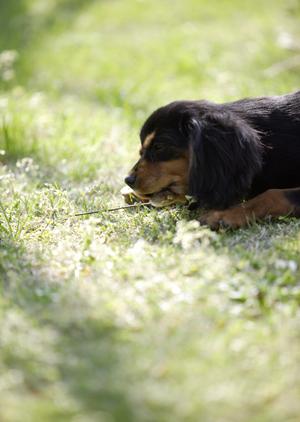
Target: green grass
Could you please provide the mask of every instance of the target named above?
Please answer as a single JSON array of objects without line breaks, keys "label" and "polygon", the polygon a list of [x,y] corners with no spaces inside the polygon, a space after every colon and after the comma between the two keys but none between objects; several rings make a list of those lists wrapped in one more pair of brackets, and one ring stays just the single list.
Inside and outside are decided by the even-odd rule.
[{"label": "green grass", "polygon": [[207,1],[201,0],[89,0],[11,0],[0,2],[0,313],[0,420],[6,422],[111,421],[274,422],[298,422],[300,411],[300,259],[300,221],[293,219],[283,219],[232,232],[214,233],[196,223],[197,214],[180,207],[160,210],[143,209],[104,213],[89,217],[67,218],[76,211],[122,205],[120,191],[125,175],[137,156],[139,128],[147,114],[154,108],[174,99],[207,99],[225,101],[246,96],[280,94],[299,89],[299,65],[270,73],[274,65],[300,54],[300,5],[298,0]]}]

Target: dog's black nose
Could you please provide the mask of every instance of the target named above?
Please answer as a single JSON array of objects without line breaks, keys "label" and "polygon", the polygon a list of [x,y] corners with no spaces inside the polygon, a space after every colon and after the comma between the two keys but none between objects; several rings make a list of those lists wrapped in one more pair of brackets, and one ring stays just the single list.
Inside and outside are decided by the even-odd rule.
[{"label": "dog's black nose", "polygon": [[136,179],[136,176],[132,175],[130,176],[129,176],[124,179],[125,183],[131,187],[133,187],[135,183]]}]

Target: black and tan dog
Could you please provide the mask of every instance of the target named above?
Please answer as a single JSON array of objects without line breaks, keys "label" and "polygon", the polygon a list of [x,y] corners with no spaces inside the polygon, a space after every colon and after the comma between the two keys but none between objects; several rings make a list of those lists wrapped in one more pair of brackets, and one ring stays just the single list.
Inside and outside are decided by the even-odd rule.
[{"label": "black and tan dog", "polygon": [[269,216],[275,217],[288,215],[300,217],[300,91],[288,95],[240,100],[234,102],[219,104],[206,101],[177,101],[156,110],[145,122],[140,133],[141,142],[140,157],[125,181],[141,199],[148,200],[157,206],[183,202],[188,194],[196,200],[198,206],[209,210],[200,218],[201,222],[215,228],[223,225],[235,228]]}]

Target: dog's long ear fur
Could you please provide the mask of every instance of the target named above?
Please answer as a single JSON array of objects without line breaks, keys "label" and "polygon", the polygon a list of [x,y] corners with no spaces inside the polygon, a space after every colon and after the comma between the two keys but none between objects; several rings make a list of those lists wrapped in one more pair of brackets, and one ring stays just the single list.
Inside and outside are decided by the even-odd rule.
[{"label": "dog's long ear fur", "polygon": [[254,177],[259,171],[262,165],[262,146],[260,142],[258,132],[246,122],[231,112],[216,111],[212,113],[207,113],[200,118],[196,117],[191,118],[186,126],[188,132],[190,153],[189,186],[189,194],[196,198],[200,206],[208,208],[224,209],[242,199],[249,189]]}]

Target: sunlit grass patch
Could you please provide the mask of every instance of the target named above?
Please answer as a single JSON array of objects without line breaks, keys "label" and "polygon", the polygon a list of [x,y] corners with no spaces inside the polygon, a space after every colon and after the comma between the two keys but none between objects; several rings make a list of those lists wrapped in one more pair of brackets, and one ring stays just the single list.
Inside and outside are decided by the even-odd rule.
[{"label": "sunlit grass patch", "polygon": [[[146,207],[108,212],[109,208],[124,205],[120,192],[124,177],[137,159],[139,146],[139,129],[149,111],[173,99],[192,98],[225,101],[246,96],[278,94],[299,89],[298,65],[280,71],[275,65],[299,54],[299,8],[296,1],[174,1],[115,0],[111,1],[63,1],[9,0],[0,11],[0,249],[0,419],[6,422],[75,421],[122,421],[299,422],[299,385],[300,220],[287,218],[255,224],[247,229],[214,233],[197,223],[198,213],[179,206],[160,210]],[[75,217],[75,213],[99,209],[96,215]]]}]

